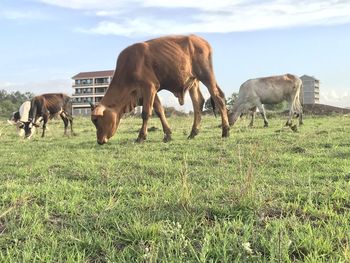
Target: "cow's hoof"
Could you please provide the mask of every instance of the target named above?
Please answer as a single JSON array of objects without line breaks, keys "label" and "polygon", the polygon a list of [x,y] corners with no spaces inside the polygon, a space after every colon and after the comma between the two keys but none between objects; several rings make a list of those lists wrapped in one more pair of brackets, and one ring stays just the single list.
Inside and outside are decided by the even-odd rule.
[{"label": "cow's hoof", "polygon": [[298,130],[297,125],[294,125],[290,127],[293,132],[297,132]]},{"label": "cow's hoof", "polygon": [[222,138],[228,138],[229,136],[229,132],[230,128],[228,127],[223,127],[222,132]]},{"label": "cow's hoof", "polygon": [[171,140],[171,135],[169,134],[165,134],[163,140],[164,143],[170,142]]},{"label": "cow's hoof", "polygon": [[196,137],[194,136],[197,136],[199,132],[198,129],[196,130],[191,130],[191,132],[189,136],[188,135],[187,139],[192,139]]},{"label": "cow's hoof", "polygon": [[143,143],[145,140],[145,138],[139,137],[138,137],[135,142],[138,143]]},{"label": "cow's hoof", "polygon": [[264,124],[264,128],[268,128],[269,125],[268,124]]},{"label": "cow's hoof", "polygon": [[194,139],[195,137],[195,135],[191,134],[186,138],[190,140],[190,139]]}]

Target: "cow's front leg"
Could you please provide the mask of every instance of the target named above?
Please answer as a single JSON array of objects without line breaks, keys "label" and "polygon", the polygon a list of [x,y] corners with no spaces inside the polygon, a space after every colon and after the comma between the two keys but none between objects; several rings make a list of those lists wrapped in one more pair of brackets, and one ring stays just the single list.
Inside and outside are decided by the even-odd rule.
[{"label": "cow's front leg", "polygon": [[263,117],[264,123],[264,127],[267,128],[269,124],[267,119],[266,114],[264,107],[261,103],[259,103],[258,108],[262,117]]},{"label": "cow's front leg", "polygon": [[156,92],[155,87],[154,89],[152,85],[152,88],[146,89],[147,88],[142,88],[143,101],[142,118],[143,122],[137,139],[136,140],[137,143],[142,143],[147,137],[147,124],[152,112],[152,109]]},{"label": "cow's front leg", "polygon": [[250,127],[252,128],[254,124],[255,116],[257,107],[253,107],[250,111],[251,116],[251,120],[249,126]]}]

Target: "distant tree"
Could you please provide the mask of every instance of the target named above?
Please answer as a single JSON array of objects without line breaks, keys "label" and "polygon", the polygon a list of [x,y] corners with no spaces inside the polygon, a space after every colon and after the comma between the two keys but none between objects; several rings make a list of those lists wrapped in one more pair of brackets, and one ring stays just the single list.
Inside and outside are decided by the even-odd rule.
[{"label": "distant tree", "polygon": [[0,116],[3,117],[9,117],[12,112],[17,111],[22,103],[27,100],[30,100],[34,95],[33,93],[29,92],[22,93],[18,91],[14,92],[10,92],[10,93],[5,90],[0,90]]},{"label": "distant tree", "polygon": [[233,92],[231,96],[226,98],[226,105],[228,105],[233,106],[233,105],[236,101],[238,97],[238,93],[237,92]]}]

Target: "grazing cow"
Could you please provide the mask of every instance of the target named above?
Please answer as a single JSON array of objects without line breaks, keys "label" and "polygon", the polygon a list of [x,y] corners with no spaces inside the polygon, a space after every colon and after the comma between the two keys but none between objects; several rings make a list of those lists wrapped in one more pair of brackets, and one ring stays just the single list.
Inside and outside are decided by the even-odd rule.
[{"label": "grazing cow", "polygon": [[[220,111],[222,119],[222,137],[229,137],[229,126],[224,94],[218,86],[213,72],[211,47],[207,41],[195,35],[188,36],[173,36],[163,37],[132,45],[123,50],[118,57],[116,69],[107,92],[98,105],[92,108],[91,119],[97,130],[97,143],[104,144],[114,135],[118,127],[122,115],[135,107],[138,101],[142,101],[142,115],[143,123],[136,142],[143,142],[147,136],[147,123],[153,108],[164,121],[164,111],[157,96],[157,92],[164,89],[172,92],[178,99],[180,104],[183,105],[185,92],[189,91],[194,105],[199,108],[200,102],[199,88],[194,88],[200,80],[208,89]],[[170,137],[170,128],[163,125],[165,139]],[[191,133],[193,137],[198,133],[196,129],[199,119],[196,119]]]},{"label": "grazing cow", "polygon": [[256,108],[258,108],[264,120],[264,127],[268,127],[268,123],[263,105],[264,104],[276,104],[286,100],[289,105],[289,116],[286,125],[292,127],[292,117],[295,111],[299,116],[299,124],[302,124],[302,108],[299,97],[302,86],[302,82],[300,78],[294,75],[286,74],[285,75],[251,79],[243,83],[240,88],[238,98],[233,106],[232,111],[229,115],[229,122],[231,126],[233,125],[241,114],[247,111],[255,112]]},{"label": "grazing cow", "polygon": [[73,128],[72,107],[70,97],[64,94],[59,93],[55,94],[45,94],[34,97],[31,101],[31,107],[29,113],[29,117],[30,121],[29,125],[25,126],[26,137],[29,132],[33,126],[39,126],[35,123],[37,123],[38,118],[43,117],[43,128],[42,137],[46,136],[45,135],[46,125],[49,119],[51,119],[59,115],[62,119],[64,123],[64,135],[67,135],[67,129],[70,122],[71,134],[74,135]]},{"label": "grazing cow", "polygon": [[[9,124],[14,125],[18,128],[17,129],[18,133],[21,137],[25,135],[25,126],[30,124],[29,123],[29,113],[31,105],[31,101],[26,101],[20,105],[19,111],[13,113],[9,120],[8,121]],[[34,133],[35,131],[35,127],[28,132],[26,138],[30,138]]]}]

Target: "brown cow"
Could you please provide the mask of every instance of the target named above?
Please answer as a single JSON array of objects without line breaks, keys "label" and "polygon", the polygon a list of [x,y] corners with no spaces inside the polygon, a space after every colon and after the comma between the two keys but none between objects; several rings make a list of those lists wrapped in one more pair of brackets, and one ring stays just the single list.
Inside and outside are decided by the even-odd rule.
[{"label": "brown cow", "polygon": [[[163,109],[157,96],[157,92],[163,89],[171,91],[179,100],[181,106],[184,102],[184,95],[188,89],[194,105],[200,105],[199,100],[198,88],[193,88],[200,81],[206,86],[220,111],[222,119],[222,137],[229,137],[229,127],[224,94],[218,86],[213,72],[211,47],[207,41],[195,35],[189,36],[173,36],[163,37],[132,45],[123,50],[118,57],[115,73],[108,89],[100,104],[93,108],[91,115],[91,119],[97,130],[97,141],[100,145],[106,143],[115,133],[117,129],[121,118],[123,114],[131,110],[136,106],[138,101],[142,100],[143,109],[142,114],[143,123],[136,142],[141,142],[145,140],[147,136],[147,123],[152,111],[152,105],[161,119],[165,119]],[[163,129],[165,134],[165,138],[170,137],[171,132],[168,124],[165,130],[163,124]],[[193,138],[198,131],[192,130]],[[195,121],[194,127],[200,125],[195,123],[200,120]]]},{"label": "brown cow", "polygon": [[43,128],[42,137],[44,137],[46,128],[46,124],[48,120],[58,115],[61,117],[64,123],[64,135],[67,135],[67,130],[69,122],[71,129],[71,134],[74,135],[73,128],[72,106],[71,102],[70,97],[61,93],[44,94],[34,97],[31,101],[31,105],[29,113],[29,122],[24,126],[26,136],[31,133],[31,128],[34,126],[38,126],[37,123],[38,118],[43,117]]}]

